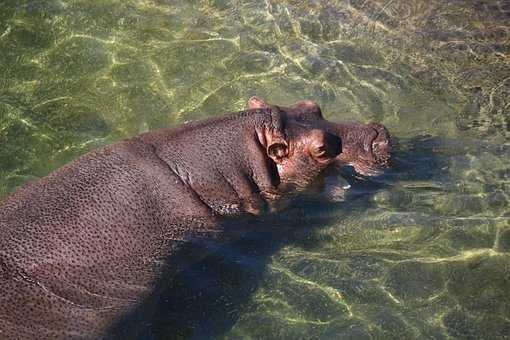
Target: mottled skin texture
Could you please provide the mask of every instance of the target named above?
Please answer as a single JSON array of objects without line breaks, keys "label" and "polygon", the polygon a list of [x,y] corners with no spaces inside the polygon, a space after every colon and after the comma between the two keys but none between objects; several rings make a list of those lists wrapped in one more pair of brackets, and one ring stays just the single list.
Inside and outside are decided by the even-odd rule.
[{"label": "mottled skin texture", "polygon": [[149,299],[157,299],[158,289],[165,285],[180,265],[173,255],[194,240],[217,238],[222,233],[222,219],[245,214],[256,215],[279,209],[281,202],[313,181],[335,158],[341,150],[340,139],[317,127],[309,127],[289,118],[293,110],[272,107],[245,111],[186,125],[179,128],[158,130],[93,151],[36,182],[27,184],[0,202],[0,339],[21,339],[99,338],[108,336],[109,329]]},{"label": "mottled skin texture", "polygon": [[[306,100],[298,102],[289,107],[283,107],[279,106],[279,108],[288,112],[289,119],[294,120],[304,126],[317,128],[338,136],[342,139],[342,153],[337,156],[336,162],[339,167],[343,166],[350,165],[360,174],[366,176],[371,176],[380,174],[383,170],[389,166],[391,157],[391,138],[389,132],[382,124],[376,123],[363,124],[359,123],[337,123],[331,122],[323,118],[320,107],[313,101]],[[270,108],[275,106],[258,97],[251,97],[248,102],[248,108],[252,109],[263,108]]]}]

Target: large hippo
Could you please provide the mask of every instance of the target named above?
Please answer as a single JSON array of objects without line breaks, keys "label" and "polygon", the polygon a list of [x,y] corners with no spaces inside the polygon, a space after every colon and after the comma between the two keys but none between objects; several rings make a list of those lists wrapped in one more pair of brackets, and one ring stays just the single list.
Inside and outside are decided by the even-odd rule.
[{"label": "large hippo", "polygon": [[108,338],[126,317],[158,297],[158,293],[180,266],[177,254],[190,243],[221,237],[224,220],[241,215],[257,215],[278,210],[287,197],[306,188],[341,153],[341,140],[333,129],[329,133],[319,124],[304,124],[297,119],[301,104],[293,108],[259,107],[174,128],[157,130],[90,152],[44,178],[25,185],[0,202],[0,339]]}]

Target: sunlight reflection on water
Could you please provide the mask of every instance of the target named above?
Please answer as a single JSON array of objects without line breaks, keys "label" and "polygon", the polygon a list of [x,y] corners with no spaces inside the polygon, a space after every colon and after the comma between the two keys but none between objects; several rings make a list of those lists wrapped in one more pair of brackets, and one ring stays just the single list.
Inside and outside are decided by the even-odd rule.
[{"label": "sunlight reflection on water", "polygon": [[167,302],[162,302],[157,320],[147,333],[157,337],[182,336],[234,338],[448,338],[506,338],[510,332],[510,225],[509,221],[510,169],[509,121],[510,72],[509,3],[502,1],[470,1],[462,2],[422,1],[213,1],[5,1],[0,7],[0,194],[5,195],[19,185],[42,176],[87,151],[146,130],[242,109],[250,96],[257,95],[283,105],[309,97],[319,102],[327,118],[338,121],[376,121],[385,124],[398,140],[394,167],[381,177],[363,182],[347,177],[351,185],[345,201],[321,207],[310,203],[298,204],[281,223],[283,232],[261,232],[231,245],[179,276]]}]

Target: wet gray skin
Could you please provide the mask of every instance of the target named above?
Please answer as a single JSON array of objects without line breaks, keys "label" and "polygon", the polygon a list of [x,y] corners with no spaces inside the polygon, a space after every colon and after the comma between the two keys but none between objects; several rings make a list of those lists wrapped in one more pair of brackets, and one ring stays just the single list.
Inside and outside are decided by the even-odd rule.
[{"label": "wet gray skin", "polygon": [[0,299],[0,326],[2,337],[32,339],[100,338],[115,335],[114,327],[132,314],[139,308],[159,299],[158,292],[172,281],[173,274],[181,270],[179,255],[189,243],[222,239],[222,220],[245,214],[260,215],[266,210],[274,212],[298,189],[304,190],[341,153],[341,138],[316,128],[305,128],[286,118],[286,112],[275,108],[264,108],[241,112],[188,124],[178,128],[156,130],[91,152],[40,180],[27,184],[0,202],[0,276],[2,280],[2,295]]},{"label": "wet gray skin", "polygon": [[343,176],[327,176],[323,189],[350,187],[332,203],[310,196],[296,199],[276,221],[266,221],[238,241],[217,249],[215,253],[180,273],[155,309],[157,316],[136,333],[142,339],[194,338],[239,339],[507,339],[509,334],[510,216],[509,1],[379,0],[368,1],[220,0],[96,1],[20,0],[0,2],[0,196],[5,197],[26,182],[38,180],[87,152],[154,129],[174,126],[245,108],[247,99],[255,95],[287,108],[304,98],[319,103],[323,117],[331,123],[383,124],[392,134],[391,166],[377,176],[358,176],[349,166],[341,168]]}]

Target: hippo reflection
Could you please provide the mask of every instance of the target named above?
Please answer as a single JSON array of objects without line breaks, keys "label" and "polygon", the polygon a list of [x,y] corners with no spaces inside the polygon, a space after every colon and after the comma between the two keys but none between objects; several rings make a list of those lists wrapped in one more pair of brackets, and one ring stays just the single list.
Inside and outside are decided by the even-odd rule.
[{"label": "hippo reflection", "polygon": [[[358,142],[349,131],[364,131],[370,127],[356,126],[352,129],[323,120],[317,105],[310,102],[301,102],[287,108],[270,105],[257,98],[251,98],[248,110],[189,124],[176,128],[156,130],[91,152],[36,182],[27,184],[0,202],[0,275],[2,293],[0,297],[0,335],[5,338],[41,339],[48,338],[98,338],[110,336],[111,329],[148,301],[156,301],[160,292],[184,263],[176,257],[189,243],[221,239],[225,219],[245,215],[256,216],[281,209],[295,193],[305,190],[328,168],[338,161],[357,165],[366,163],[368,159],[386,163],[386,156],[377,158],[371,152],[387,148],[374,133],[358,134]],[[352,154],[342,157],[342,137],[353,143],[344,147]],[[360,160],[355,160],[355,151],[361,151]],[[360,145],[366,146],[369,140],[369,149],[358,150]]]}]

